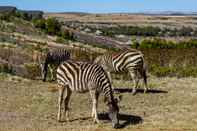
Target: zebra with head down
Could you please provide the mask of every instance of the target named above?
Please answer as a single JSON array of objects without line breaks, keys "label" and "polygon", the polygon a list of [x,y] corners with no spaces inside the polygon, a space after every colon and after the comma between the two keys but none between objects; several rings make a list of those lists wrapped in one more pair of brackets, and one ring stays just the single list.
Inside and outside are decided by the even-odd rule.
[{"label": "zebra with head down", "polygon": [[103,68],[99,65],[91,63],[82,62],[78,62],[70,61],[70,60],[63,63],[58,67],[57,72],[57,78],[59,93],[58,108],[58,121],[62,120],[61,119],[61,110],[63,102],[64,104],[64,112],[65,110],[67,121],[68,119],[69,108],[68,106],[70,101],[70,97],[73,91],[77,92],[82,93],[89,91],[92,99],[93,104],[92,113],[92,118],[93,116],[95,122],[99,123],[97,112],[98,101],[99,95],[102,91],[104,95],[104,100],[107,105],[109,112],[109,117],[112,121],[112,125],[115,129],[119,127],[119,120],[118,116],[119,112],[119,108],[117,103],[117,99],[114,98],[112,89],[110,81],[106,73]]}]

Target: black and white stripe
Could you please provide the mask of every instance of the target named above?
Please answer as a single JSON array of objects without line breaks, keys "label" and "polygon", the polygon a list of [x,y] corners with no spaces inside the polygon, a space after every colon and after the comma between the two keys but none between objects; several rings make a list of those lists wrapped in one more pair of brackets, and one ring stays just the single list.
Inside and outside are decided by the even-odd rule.
[{"label": "black and white stripe", "polygon": [[53,80],[53,74],[52,67],[50,66],[55,65],[60,65],[60,63],[69,59],[70,59],[70,53],[65,49],[53,49],[55,50],[48,51],[45,57],[43,62],[41,64],[41,72],[43,81],[45,81],[46,80],[48,67],[49,67],[51,74]]},{"label": "black and white stripe", "polygon": [[143,77],[145,86],[144,91],[145,93],[147,90],[147,79],[146,70],[145,66],[144,59],[142,52],[138,50],[132,49],[130,50],[122,51],[117,53],[113,53],[109,54],[109,53],[99,56],[94,60],[94,62],[101,65],[107,72],[111,82],[112,82],[110,72],[128,72],[132,78],[132,79],[134,83],[133,90],[133,94],[135,94],[136,90],[135,88],[138,86],[139,78],[139,74]]},{"label": "black and white stripe", "polygon": [[[59,103],[58,118],[59,122],[61,118],[61,107],[63,99],[64,98],[65,109],[67,117],[68,119],[68,105],[70,98],[71,94],[73,91],[83,93],[89,91],[92,99],[93,100],[92,117],[94,117],[94,121],[98,123],[97,108],[97,101],[100,93],[103,92],[106,100],[108,104],[107,104],[111,113],[113,114],[112,123],[116,125],[118,122],[117,113],[118,115],[118,107],[116,102],[113,96],[113,94],[110,81],[106,73],[103,68],[99,65],[91,63],[79,62],[70,61],[70,60],[63,63],[58,67],[57,72],[57,80],[59,88]],[[62,96],[65,95],[67,96]]]}]

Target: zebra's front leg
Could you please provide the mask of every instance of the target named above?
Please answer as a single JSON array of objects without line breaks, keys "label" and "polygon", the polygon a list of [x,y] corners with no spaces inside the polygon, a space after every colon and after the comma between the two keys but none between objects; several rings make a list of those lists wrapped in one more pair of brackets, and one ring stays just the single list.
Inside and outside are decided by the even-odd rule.
[{"label": "zebra's front leg", "polygon": [[60,123],[61,119],[61,113],[63,98],[65,88],[61,85],[59,85],[58,89],[59,87],[59,92],[58,105],[58,112],[57,119]]},{"label": "zebra's front leg", "polygon": [[132,90],[132,94],[135,95],[136,93],[136,89],[138,85],[139,81],[138,77],[137,76],[137,72],[134,70],[130,70],[132,71],[129,71],[131,77],[133,81],[134,86],[133,86]]},{"label": "zebra's front leg", "polygon": [[110,72],[107,72],[107,75],[112,86],[112,90],[114,90],[113,82],[111,76]]},{"label": "zebra's front leg", "polygon": [[94,118],[94,122],[96,123],[100,123],[98,119],[97,109],[98,105],[98,101],[97,103],[99,94],[94,90],[90,90],[90,94],[92,99],[93,104],[92,109],[92,117]]},{"label": "zebra's front leg", "polygon": [[49,68],[51,76],[51,81],[55,80],[54,79],[53,70],[50,64],[49,67]]},{"label": "zebra's front leg", "polygon": [[70,97],[72,93],[69,87],[67,85],[66,90],[66,96],[64,100],[64,106],[65,104],[64,109],[65,113],[66,121],[69,121],[69,107],[70,101]]}]

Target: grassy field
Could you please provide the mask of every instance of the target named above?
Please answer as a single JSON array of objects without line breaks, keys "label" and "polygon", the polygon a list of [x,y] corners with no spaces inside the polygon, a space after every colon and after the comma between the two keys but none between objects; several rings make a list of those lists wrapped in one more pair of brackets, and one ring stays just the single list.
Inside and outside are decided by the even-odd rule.
[{"label": "grassy field", "polygon": [[[4,131],[8,130],[19,131],[28,130],[37,131],[46,130],[50,131],[55,130],[82,130],[94,131],[113,130],[111,124],[106,115],[106,107],[103,101],[102,94],[99,100],[99,117],[101,120],[101,124],[94,124],[91,117],[91,106],[92,106],[90,97],[88,93],[80,94],[73,93],[71,97],[71,122],[66,122],[58,123],[56,119],[57,109],[57,100],[58,94],[55,82],[50,83],[48,82],[44,83],[39,80],[30,80],[3,74],[1,74],[0,77],[0,130]],[[137,94],[134,96],[131,95],[130,81],[117,80],[113,83],[118,93],[114,95],[122,95],[124,99],[119,103],[120,111],[120,122],[122,126],[122,130],[148,130],[152,131],[163,130],[197,130],[197,106],[196,102],[197,98],[197,91],[196,87],[197,83],[197,78],[183,78],[179,79],[174,77],[172,78],[164,77],[166,78],[161,78],[149,77],[149,84],[151,88],[147,94],[143,94],[143,89],[139,89]]]},{"label": "grassy field", "polygon": [[[96,131],[113,130],[106,114],[106,108],[101,95],[99,102],[99,117],[102,123],[98,124],[94,124],[92,118],[90,117],[91,113],[92,104],[89,93],[83,94],[78,94],[74,93],[71,97],[71,122],[57,122],[57,102],[58,94],[55,82],[48,82],[44,83],[40,80],[31,80],[0,73],[0,130],[4,131],[8,130],[15,131],[24,131],[28,130],[35,131],[49,130],[48,131],[58,130],[62,131],[67,130]],[[114,80],[114,86],[119,94],[115,94],[115,96],[122,95],[124,99],[119,103],[120,111],[120,122],[122,129],[126,131],[131,130],[148,130],[152,131],[163,130],[197,130],[197,104],[195,103],[197,99],[197,91],[196,87],[197,83],[197,78],[193,78],[189,77],[185,78],[167,77],[159,78],[151,76],[149,78],[149,85],[151,89],[147,94],[143,94],[143,89],[140,88],[135,96],[131,95],[132,89],[131,90],[132,85],[129,81],[123,80]],[[80,60],[87,60],[91,55],[87,53],[93,54],[105,52],[105,49],[97,48],[78,42],[69,41],[62,44],[57,42],[56,36],[49,36],[34,28],[32,24],[29,22],[17,18],[10,22],[0,21],[1,24],[0,59],[13,63],[13,65],[34,62],[34,63],[38,62],[39,56],[39,50],[54,47],[64,47],[64,48],[76,50],[72,52],[74,56]],[[44,14],[50,16],[65,17],[63,21],[78,20],[81,22],[88,22],[97,24],[103,22],[109,24],[115,22],[116,24],[125,25],[129,24],[134,25],[137,23],[141,26],[147,25],[164,26],[174,26],[180,27],[184,25],[196,27],[196,17],[191,17],[187,16],[183,17],[169,17],[161,16],[163,17],[142,16],[114,14],[110,16],[106,14],[100,15],[87,14],[77,16],[72,14],[68,15],[62,14]],[[173,67],[176,65],[182,65],[186,67],[190,65],[196,67],[195,58],[196,58],[195,49],[187,50],[176,51],[164,50],[162,54],[160,50],[155,50],[143,51],[149,65],[154,64],[160,64],[165,63],[167,67]],[[189,73],[194,73],[193,70],[189,70]],[[25,25],[20,23],[26,23]],[[82,53],[76,53],[80,51]]]},{"label": "grassy field", "polygon": [[132,25],[145,26],[149,25],[154,26],[158,26],[165,27],[163,26],[177,27],[188,26],[192,27],[196,27],[196,16],[169,16],[159,15],[155,16],[149,15],[144,15],[126,14],[121,14],[117,13],[111,14],[82,14],[84,15],[73,13],[46,13],[45,12],[44,17],[56,17],[63,21],[77,21],[81,22],[88,23],[88,22],[92,24],[105,23],[111,24],[112,23],[116,23],[120,25]]}]

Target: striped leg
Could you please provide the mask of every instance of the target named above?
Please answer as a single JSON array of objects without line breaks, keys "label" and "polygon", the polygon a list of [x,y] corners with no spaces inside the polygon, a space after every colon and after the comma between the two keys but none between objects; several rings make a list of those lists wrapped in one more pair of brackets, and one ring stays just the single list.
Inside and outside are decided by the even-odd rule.
[{"label": "striped leg", "polygon": [[107,72],[107,75],[109,79],[112,86],[112,91],[114,89],[113,84],[113,83],[110,72]]},{"label": "striped leg", "polygon": [[92,113],[92,117],[94,118],[94,122],[97,123],[99,123],[97,111],[98,104],[98,100],[99,94],[95,91],[97,90],[90,90],[90,94],[93,102]]},{"label": "striped leg", "polygon": [[72,92],[68,86],[64,89],[66,90],[66,94],[64,95],[66,95],[64,99],[64,108],[66,119],[68,122],[69,120],[69,107],[70,101],[70,97],[72,93]]},{"label": "striped leg", "polygon": [[57,119],[60,123],[61,119],[61,112],[62,106],[63,98],[65,87],[64,87],[61,85],[59,85],[59,92],[58,105],[58,112]]},{"label": "striped leg", "polygon": [[139,80],[137,75],[137,71],[132,69],[133,70],[129,70],[129,73],[133,81],[134,85],[132,90],[132,94],[135,95],[136,91],[136,87],[138,86]]},{"label": "striped leg", "polygon": [[144,82],[144,93],[146,93],[148,89],[147,80],[147,76],[145,68],[144,70],[143,68],[142,75]]},{"label": "striped leg", "polygon": [[144,93],[146,93],[148,89],[147,80],[147,74],[146,69],[147,68],[143,67],[138,70],[140,74],[138,75],[141,75],[142,80],[143,79]]}]

